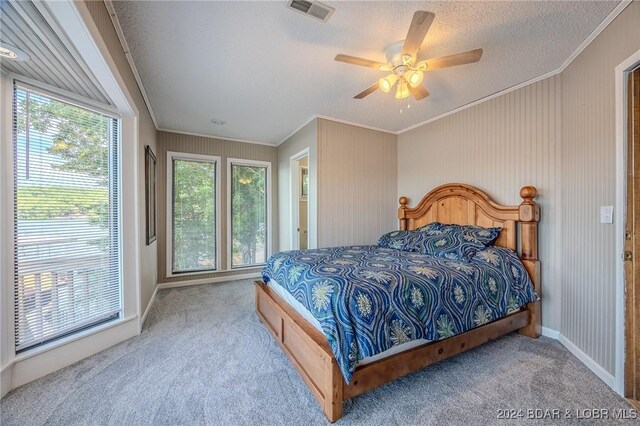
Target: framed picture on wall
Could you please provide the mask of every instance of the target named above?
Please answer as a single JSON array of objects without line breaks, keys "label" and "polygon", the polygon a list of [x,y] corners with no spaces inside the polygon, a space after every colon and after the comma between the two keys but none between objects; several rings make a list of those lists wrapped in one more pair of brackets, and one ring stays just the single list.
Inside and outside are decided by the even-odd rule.
[{"label": "framed picture on wall", "polygon": [[150,147],[146,145],[145,150],[145,181],[146,227],[146,245],[149,245],[156,240],[156,157]]}]

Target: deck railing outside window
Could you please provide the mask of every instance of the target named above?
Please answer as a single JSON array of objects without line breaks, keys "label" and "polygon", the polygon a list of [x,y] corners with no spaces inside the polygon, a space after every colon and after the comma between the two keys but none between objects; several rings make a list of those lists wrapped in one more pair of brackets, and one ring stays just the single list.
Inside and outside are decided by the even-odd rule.
[{"label": "deck railing outside window", "polygon": [[16,352],[78,331],[99,323],[118,317],[121,311],[121,287],[119,229],[119,134],[119,120],[115,118],[18,85],[15,89],[14,104],[14,199],[15,335]]}]

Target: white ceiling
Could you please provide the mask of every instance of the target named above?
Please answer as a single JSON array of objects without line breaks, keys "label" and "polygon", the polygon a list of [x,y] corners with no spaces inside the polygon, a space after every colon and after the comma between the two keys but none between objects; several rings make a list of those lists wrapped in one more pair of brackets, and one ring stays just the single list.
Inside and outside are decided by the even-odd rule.
[{"label": "white ceiling", "polygon": [[5,59],[0,60],[0,67],[14,74],[59,88],[80,96],[108,105],[112,103],[64,32],[52,16],[44,2],[20,1],[11,1],[0,0],[0,41],[21,50],[29,55],[29,60],[22,62]]},{"label": "white ceiling", "polygon": [[[276,144],[316,113],[395,132],[497,92],[559,68],[617,5],[618,1],[534,2],[325,2],[337,10],[326,24],[287,9],[284,1],[262,2],[154,2],[114,2],[116,11],[160,128]],[[407,104],[379,91],[360,101],[352,98],[385,74],[377,70],[334,62],[335,54],[344,53],[384,62],[384,46],[405,37],[413,14],[418,9],[434,12],[437,16],[419,53],[420,59],[450,54],[480,47],[485,49],[480,63],[428,72],[424,81],[432,95],[420,102],[410,101],[412,107],[400,114],[400,108]],[[210,123],[213,118],[226,121],[223,127]]]}]

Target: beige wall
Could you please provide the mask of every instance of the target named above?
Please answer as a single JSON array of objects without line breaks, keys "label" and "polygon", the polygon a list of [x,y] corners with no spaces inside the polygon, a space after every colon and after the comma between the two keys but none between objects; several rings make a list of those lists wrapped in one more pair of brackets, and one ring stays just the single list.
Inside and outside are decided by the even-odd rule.
[{"label": "beige wall", "polygon": [[318,206],[317,191],[317,134],[317,120],[315,119],[291,136],[277,148],[278,162],[279,204],[279,251],[289,250],[293,247],[291,243],[292,233],[292,204],[297,198],[297,194],[293,193],[291,182],[291,157],[306,149],[309,149],[309,189],[308,206],[309,212],[308,235],[308,244],[311,249],[317,247],[317,211]]},{"label": "beige wall", "polygon": [[308,148],[310,181],[309,196],[309,218],[308,231],[310,248],[375,243],[381,234],[397,228],[397,167],[395,159],[397,155],[397,136],[391,134],[323,119],[315,119],[278,146],[278,173],[280,193],[280,250],[291,250],[292,227],[291,222],[291,202],[298,199],[291,189],[291,157]]},{"label": "beige wall", "polygon": [[[151,146],[152,150],[157,153],[156,130],[125,54],[105,5],[103,1],[85,1],[88,10],[126,86],[127,91],[133,99],[139,114],[138,121],[139,132],[138,137],[139,144],[138,149],[138,183],[137,194],[144,194],[145,189],[144,170],[144,151],[145,145]],[[157,243],[146,246],[145,223],[145,212],[144,201],[140,204],[139,225],[141,287],[140,292],[140,314],[144,312],[148,305],[154,292],[157,281]],[[131,143],[124,139],[123,143]],[[140,200],[144,200],[143,195]]]},{"label": "beige wall", "polygon": [[[229,271],[230,267],[227,262],[227,158],[233,158],[271,162],[271,174],[268,178],[272,183],[272,208],[270,229],[273,251],[278,247],[278,188],[277,175],[278,163],[276,147],[270,146],[246,143],[159,131],[158,136],[158,167],[157,171],[158,205],[158,231],[157,235],[158,251],[158,272],[160,282],[169,282],[194,280],[258,272],[260,268]],[[220,257],[221,271],[209,274],[201,274],[166,278],[166,190],[167,186],[166,163],[168,151],[209,155],[221,157],[220,172],[221,180],[220,184],[221,196],[220,216],[221,244],[218,253]]]},{"label": "beige wall", "polygon": [[318,118],[318,247],[326,247],[356,244],[375,244],[381,234],[397,228],[397,164],[394,160],[397,156],[397,135],[391,134]]},{"label": "beige wall", "polygon": [[615,67],[640,48],[640,2],[636,1],[626,8],[562,74],[562,126],[563,184],[562,237],[563,244],[562,303],[561,333],[610,372],[614,371],[615,271],[615,225],[599,225],[599,205],[615,205]]},{"label": "beige wall", "polygon": [[560,195],[561,139],[560,117],[561,107],[561,77],[556,76],[502,96],[400,135],[398,152],[398,195],[408,195],[411,205],[416,205],[424,194],[438,185],[452,182],[469,183],[484,190],[499,203],[516,205],[520,203],[519,188],[531,184],[538,188],[542,214],[540,225],[540,258],[542,263],[543,303],[543,325],[559,330],[561,303],[560,273],[562,266],[560,257],[562,200]]},{"label": "beige wall", "polygon": [[640,48],[640,2],[634,2],[561,74],[480,104],[400,135],[398,151],[398,195],[408,195],[414,205],[425,192],[437,185],[448,182],[470,183],[484,189],[500,203],[519,203],[518,188],[526,183],[538,187],[542,213],[540,228],[540,254],[543,277],[543,325],[559,331],[610,373],[614,373],[615,283],[614,226],[599,224],[599,206],[614,204],[615,186],[614,67]]}]

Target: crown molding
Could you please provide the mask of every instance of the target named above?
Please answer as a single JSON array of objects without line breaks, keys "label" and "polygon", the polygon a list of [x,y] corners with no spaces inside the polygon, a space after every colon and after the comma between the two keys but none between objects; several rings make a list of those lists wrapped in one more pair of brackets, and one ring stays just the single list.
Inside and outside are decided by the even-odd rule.
[{"label": "crown molding", "polygon": [[335,122],[349,125],[366,129],[397,135],[399,133],[396,131],[390,130],[376,127],[367,125],[338,118],[334,117],[316,114],[315,117],[317,118]]},{"label": "crown molding", "polygon": [[278,142],[276,146],[279,146],[295,134],[297,133],[303,128],[317,118],[317,114],[314,114],[306,120],[300,125],[290,132],[284,138]]},{"label": "crown molding", "polygon": [[314,114],[306,120],[300,125],[296,127],[293,131],[289,132],[286,137],[279,142],[276,146],[278,146],[283,143],[311,122],[316,119],[321,119],[366,129],[376,131],[397,135],[398,132],[391,130],[380,128],[338,118],[319,114]]},{"label": "crown molding", "polygon": [[563,71],[557,69],[550,72],[502,90],[481,98],[449,111],[428,119],[422,121],[399,131],[395,134],[399,135],[412,130],[454,114],[483,103],[533,84],[561,73]]},{"label": "crown molding", "polygon": [[611,24],[620,13],[634,1],[632,0],[622,0],[610,13],[578,47],[560,67],[557,72],[563,72],[600,34],[605,29]]},{"label": "crown molding", "polygon": [[165,128],[157,128],[156,130],[158,131],[185,135],[199,137],[222,140],[234,142],[262,145],[273,147],[276,147],[277,145],[272,143],[257,141],[241,139],[229,138],[229,137],[210,134],[205,134]]},{"label": "crown molding", "polygon": [[131,69],[144,101],[156,129],[159,130],[157,121],[147,94],[136,66],[130,52],[130,50],[120,23],[111,0],[104,0],[105,6],[109,14],[117,35],[122,47],[123,51]]},{"label": "crown molding", "polygon": [[446,117],[448,116],[504,95],[561,73],[581,54],[614,19],[628,6],[634,1],[632,0],[622,0],[610,13],[578,47],[560,67],[555,70],[500,91],[479,99],[439,115],[420,122],[399,131],[395,134],[401,134]]},{"label": "crown molding", "polygon": [[130,65],[147,107],[157,130],[194,136],[221,139],[230,141],[263,145],[272,146],[278,146],[284,142],[315,119],[323,119],[353,126],[392,134],[399,135],[472,107],[491,100],[561,73],[578,57],[617,16],[631,4],[634,0],[622,0],[574,51],[560,67],[544,74],[481,98],[449,111],[397,131],[371,126],[334,117],[318,114],[314,114],[293,130],[283,139],[276,143],[271,143],[230,138],[213,135],[195,133],[163,128],[159,128],[149,100],[134,62],[111,0],[103,0],[106,6],[123,48],[126,57]]}]

